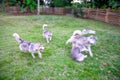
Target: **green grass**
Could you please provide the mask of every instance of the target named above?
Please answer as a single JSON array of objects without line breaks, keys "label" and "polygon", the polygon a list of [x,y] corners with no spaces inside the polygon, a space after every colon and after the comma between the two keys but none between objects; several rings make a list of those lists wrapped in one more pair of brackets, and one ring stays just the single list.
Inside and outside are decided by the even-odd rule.
[{"label": "green grass", "polygon": [[[42,16],[44,15],[36,16],[12,16],[0,14],[0,80],[120,80],[120,28],[119,26],[115,26],[100,22],[91,20],[74,18],[65,16],[52,16],[48,15]],[[91,29],[96,31],[96,35],[98,38],[97,44],[92,46],[92,50],[94,57],[90,57],[88,53],[83,53],[88,55],[88,56],[84,61],[79,63],[72,60],[70,56],[70,54],[71,44],[65,45],[66,40],[71,36],[74,30],[79,29],[85,29],[83,28]],[[35,54],[36,58],[34,60],[32,57],[30,53],[24,53],[19,50],[17,42],[15,40],[12,35],[14,32],[18,33],[23,39],[28,41],[35,42],[42,42],[45,47],[45,49],[43,53],[42,52],[43,57],[44,58],[40,59],[37,54]],[[48,44],[47,44],[45,39],[42,36],[42,28],[41,26],[45,23],[49,24],[48,25],[47,29],[52,31],[53,33],[53,37],[52,41]]]}]

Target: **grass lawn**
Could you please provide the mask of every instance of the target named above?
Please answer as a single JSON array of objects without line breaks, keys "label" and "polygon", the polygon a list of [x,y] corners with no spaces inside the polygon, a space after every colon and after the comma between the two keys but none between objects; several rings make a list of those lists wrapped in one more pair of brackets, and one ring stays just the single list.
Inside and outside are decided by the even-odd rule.
[{"label": "grass lawn", "polygon": [[[91,20],[74,18],[65,16],[52,16],[48,15],[42,16],[44,15],[36,16],[13,16],[0,14],[0,80],[120,80],[120,26],[115,26],[111,25],[101,22]],[[66,40],[71,36],[74,30],[79,29],[81,30],[85,28],[90,29],[91,29],[96,31],[96,35],[98,38],[97,44],[92,46],[93,57],[90,57],[88,53],[83,53],[88,55],[88,57],[82,62],[76,62],[71,59],[70,54],[71,44],[65,45]],[[24,53],[19,50],[18,44],[15,40],[12,35],[14,32],[18,33],[23,39],[32,42],[42,42],[45,48],[44,52],[42,54],[43,58],[41,60],[38,56],[38,54],[35,54],[36,58],[34,60],[29,52],[25,53]],[[47,29],[52,31],[53,33],[53,37],[52,41],[48,44],[47,44],[45,39],[42,36],[42,25],[45,23],[49,24],[48,25]]]}]

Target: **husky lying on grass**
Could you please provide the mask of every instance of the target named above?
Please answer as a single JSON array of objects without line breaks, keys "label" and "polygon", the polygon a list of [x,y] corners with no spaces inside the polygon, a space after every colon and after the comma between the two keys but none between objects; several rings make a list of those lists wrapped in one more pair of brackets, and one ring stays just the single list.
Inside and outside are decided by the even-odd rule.
[{"label": "husky lying on grass", "polygon": [[49,40],[52,40],[52,32],[45,29],[45,28],[47,25],[48,24],[43,24],[43,37],[46,38],[47,43],[49,43]]},{"label": "husky lying on grass", "polygon": [[71,52],[71,56],[73,60],[74,58],[74,60],[79,62],[85,60],[83,59],[87,58],[87,55],[83,55],[78,47],[72,47]]},{"label": "husky lying on grass", "polygon": [[85,47],[81,45],[79,45],[75,42],[72,42],[72,43],[71,56],[73,60],[78,61],[78,62],[83,61],[86,57],[87,59],[87,55],[83,55],[81,52],[85,50]]},{"label": "husky lying on grass", "polygon": [[19,44],[19,47],[22,52],[27,52],[27,51],[31,53],[32,57],[35,58],[34,53],[36,53],[37,51],[39,58],[42,58],[41,50],[42,52],[44,49],[43,45],[40,43],[34,43],[26,41],[20,38],[20,36],[16,33],[13,34],[13,35],[16,40]]}]

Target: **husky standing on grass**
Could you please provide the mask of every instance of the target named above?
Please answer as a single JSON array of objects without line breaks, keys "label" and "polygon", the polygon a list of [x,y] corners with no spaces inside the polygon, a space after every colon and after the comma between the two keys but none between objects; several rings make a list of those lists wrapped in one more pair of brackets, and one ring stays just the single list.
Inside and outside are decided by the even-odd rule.
[{"label": "husky standing on grass", "polygon": [[35,58],[34,53],[36,53],[37,51],[39,58],[42,58],[41,50],[42,52],[44,49],[43,45],[40,43],[34,43],[26,41],[20,38],[20,36],[16,33],[14,33],[13,36],[19,44],[19,47],[22,52],[27,52],[27,51],[31,53],[32,57]]},{"label": "husky standing on grass", "polygon": [[49,40],[52,40],[52,32],[45,29],[45,28],[47,25],[48,24],[43,24],[43,37],[46,38],[47,43],[49,43]]}]

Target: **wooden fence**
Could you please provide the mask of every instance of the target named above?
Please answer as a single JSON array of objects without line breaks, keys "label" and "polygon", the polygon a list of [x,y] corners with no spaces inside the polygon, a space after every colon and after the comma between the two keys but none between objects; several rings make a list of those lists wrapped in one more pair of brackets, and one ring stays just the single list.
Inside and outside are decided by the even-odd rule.
[{"label": "wooden fence", "polygon": [[6,9],[3,11],[10,13],[14,13],[12,14],[16,13],[19,13],[20,12],[20,8],[21,7],[17,6],[8,7],[10,6],[4,8]]},{"label": "wooden fence", "polygon": [[64,8],[42,8],[42,14],[50,14],[61,15],[65,15],[66,13],[66,9]]},{"label": "wooden fence", "polygon": [[111,24],[119,25],[120,27],[120,11],[118,11],[107,9],[84,9],[85,17],[88,18],[97,20],[105,22]]},{"label": "wooden fence", "polygon": [[[113,10],[107,9],[94,9],[84,8],[83,10],[84,14],[84,18],[92,19],[105,22],[111,24],[119,25],[120,27],[120,11]],[[43,14],[47,14],[60,15],[64,15],[69,14],[73,15],[74,11],[72,8],[42,8],[41,14],[42,13]],[[11,13],[19,13],[20,11],[20,7],[8,7],[4,9],[6,10],[4,11]],[[34,12],[37,13],[37,11]]]},{"label": "wooden fence", "polygon": [[[84,14],[84,18],[92,19],[105,22],[110,24],[119,25],[120,27],[120,11],[113,10],[107,9],[94,9],[84,8],[83,10]],[[45,14],[57,14],[61,15],[72,14],[73,15],[74,10],[70,8],[44,8],[43,10],[42,8],[42,13]]]}]

